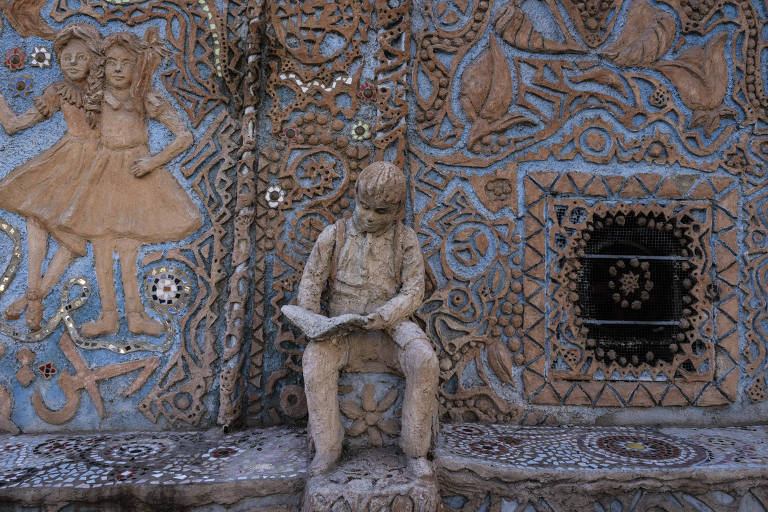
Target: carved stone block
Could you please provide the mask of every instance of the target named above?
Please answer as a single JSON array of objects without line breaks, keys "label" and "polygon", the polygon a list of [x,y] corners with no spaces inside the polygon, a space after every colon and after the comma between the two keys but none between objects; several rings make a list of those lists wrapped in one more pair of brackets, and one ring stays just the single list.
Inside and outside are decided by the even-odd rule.
[{"label": "carved stone block", "polygon": [[404,456],[387,449],[373,449],[364,451],[342,463],[333,472],[309,479],[305,491],[302,512],[436,512],[438,508],[438,488],[436,479],[414,480],[406,474]]}]

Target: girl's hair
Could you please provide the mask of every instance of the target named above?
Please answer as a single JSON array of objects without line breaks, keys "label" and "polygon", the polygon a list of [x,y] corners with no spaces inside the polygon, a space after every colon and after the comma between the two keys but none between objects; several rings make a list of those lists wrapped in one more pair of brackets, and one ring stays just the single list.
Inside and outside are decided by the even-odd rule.
[{"label": "girl's hair", "polygon": [[101,51],[102,34],[92,25],[87,23],[72,23],[59,31],[53,43],[53,48],[60,62],[61,52],[71,40],[80,40],[93,55],[90,62],[83,99],[82,107],[85,111],[88,124],[91,128],[95,128],[103,97],[104,77],[104,62]]},{"label": "girl's hair", "polygon": [[152,87],[152,79],[153,75],[163,60],[169,56],[170,52],[160,38],[157,29],[153,27],[147,30],[142,41],[135,34],[125,31],[111,34],[104,38],[102,49],[103,55],[112,47],[118,45],[135,54],[137,58],[136,66],[131,83],[131,95],[139,112],[144,113],[144,100]]}]

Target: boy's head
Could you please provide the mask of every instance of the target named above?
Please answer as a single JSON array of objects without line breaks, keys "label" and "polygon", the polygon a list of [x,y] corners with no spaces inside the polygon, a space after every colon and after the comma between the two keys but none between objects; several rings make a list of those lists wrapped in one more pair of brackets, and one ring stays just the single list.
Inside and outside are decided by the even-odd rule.
[{"label": "boy's head", "polygon": [[355,222],[361,231],[375,233],[384,230],[396,220],[404,204],[406,196],[406,184],[405,177],[398,167],[388,162],[379,161],[371,164],[362,171],[357,180],[356,197],[356,203],[354,213]]}]

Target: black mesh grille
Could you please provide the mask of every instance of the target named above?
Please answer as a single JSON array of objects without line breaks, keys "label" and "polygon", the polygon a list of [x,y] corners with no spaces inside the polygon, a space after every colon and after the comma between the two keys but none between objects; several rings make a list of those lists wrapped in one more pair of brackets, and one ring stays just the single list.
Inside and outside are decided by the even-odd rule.
[{"label": "black mesh grille", "polygon": [[662,214],[649,214],[631,212],[594,216],[582,236],[578,276],[580,303],[580,317],[587,330],[587,347],[593,351],[596,358],[609,364],[615,361],[624,366],[644,363],[655,365],[662,361],[671,362],[683,343],[687,343],[686,331],[692,329],[687,318],[693,314],[694,299],[688,292],[695,284],[689,250],[692,218],[667,218]]}]

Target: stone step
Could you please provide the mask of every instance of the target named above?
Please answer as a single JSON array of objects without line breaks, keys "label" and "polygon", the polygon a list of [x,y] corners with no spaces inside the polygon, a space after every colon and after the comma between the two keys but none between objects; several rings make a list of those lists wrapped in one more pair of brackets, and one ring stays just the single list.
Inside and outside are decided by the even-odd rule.
[{"label": "stone step", "polygon": [[[716,428],[551,427],[523,427],[508,425],[455,424],[443,426],[434,455],[438,481],[436,489],[427,482],[408,483],[401,456],[386,448],[355,453],[324,480],[308,480],[306,469],[309,456],[304,429],[269,428],[226,434],[217,431],[185,432],[65,434],[0,436],[0,512],[192,511],[283,512],[300,510],[303,494],[306,510],[359,510],[429,512],[435,495],[442,512],[768,512],[768,426]],[[321,497],[307,508],[311,496]]]}]

